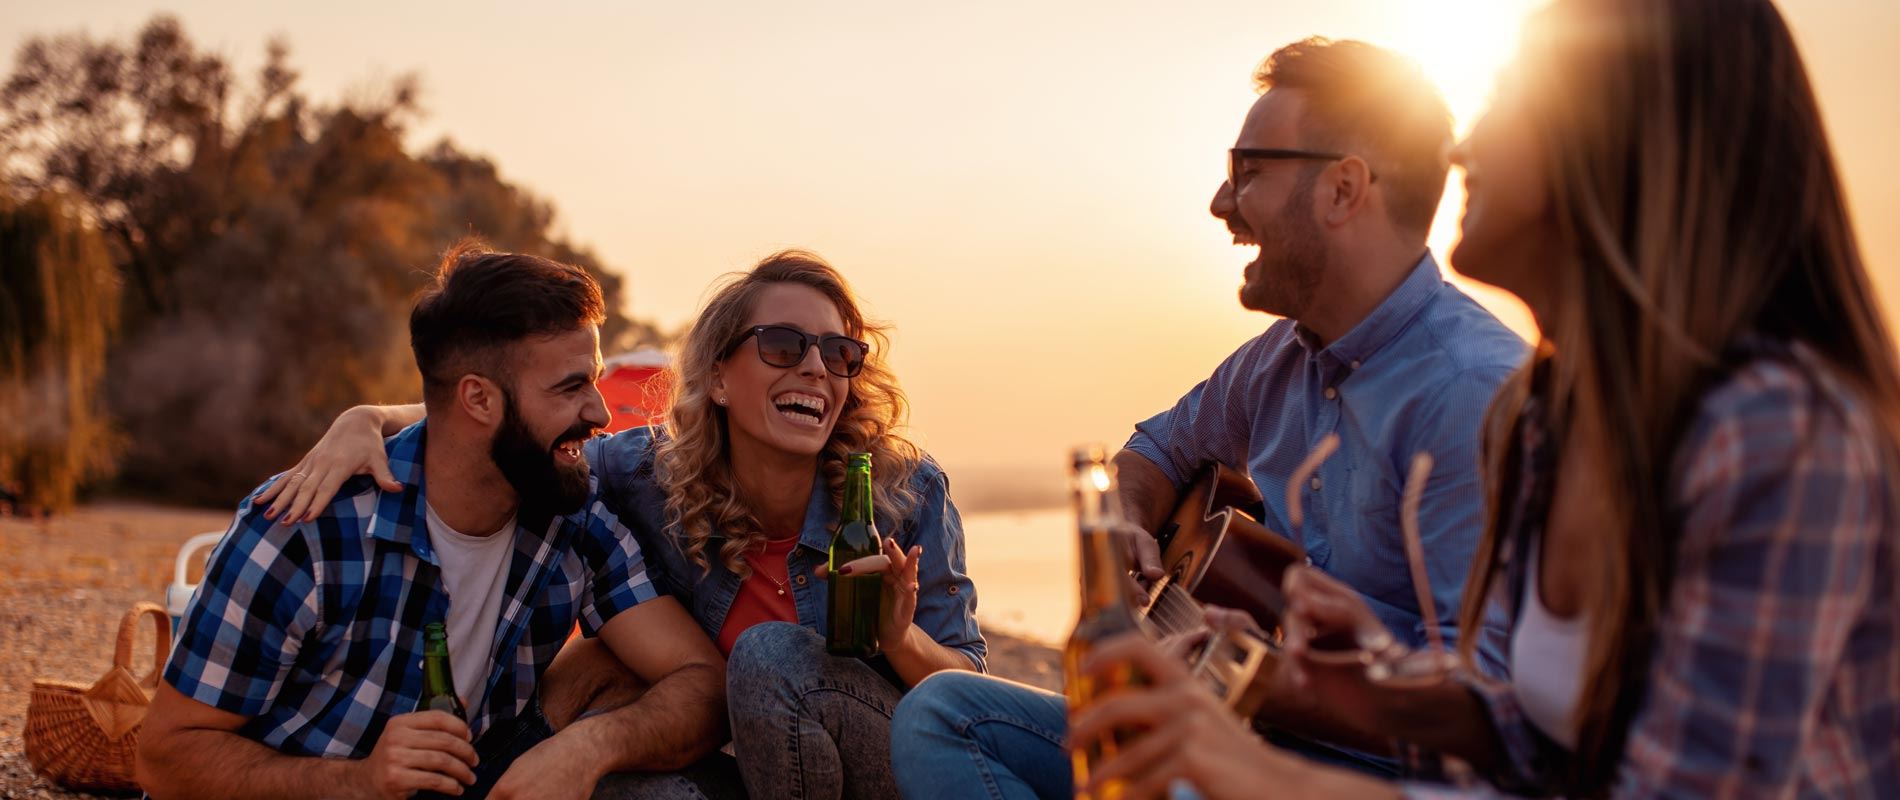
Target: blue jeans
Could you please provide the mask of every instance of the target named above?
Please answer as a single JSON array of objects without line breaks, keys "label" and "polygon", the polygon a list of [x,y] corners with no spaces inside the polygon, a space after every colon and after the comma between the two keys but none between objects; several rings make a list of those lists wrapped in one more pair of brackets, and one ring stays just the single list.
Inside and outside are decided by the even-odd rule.
[{"label": "blue jeans", "polygon": [[899,704],[892,722],[891,761],[905,800],[979,797],[1064,799],[1074,797],[1072,769],[1064,744],[1067,720],[1066,699],[1060,695],[1002,679],[957,670],[936,673],[918,684]]},{"label": "blue jeans", "polygon": [[[891,760],[905,800],[979,796],[1000,800],[1070,798],[1074,795],[1072,765],[1064,745],[1067,728],[1067,700],[1061,695],[994,677],[962,672],[942,672],[925,679],[903,699],[892,720]],[[1323,762],[1385,777],[1394,776],[1379,764],[1317,743],[1276,735],[1275,744]],[[1197,797],[1191,786],[1184,784],[1170,788],[1171,798]]]},{"label": "blue jeans", "polygon": [[769,621],[747,629],[737,638],[727,665],[728,711],[739,770],[751,797],[800,799],[887,798],[897,795],[890,761],[891,717],[903,691],[863,660],[828,655],[822,636],[796,624]]}]

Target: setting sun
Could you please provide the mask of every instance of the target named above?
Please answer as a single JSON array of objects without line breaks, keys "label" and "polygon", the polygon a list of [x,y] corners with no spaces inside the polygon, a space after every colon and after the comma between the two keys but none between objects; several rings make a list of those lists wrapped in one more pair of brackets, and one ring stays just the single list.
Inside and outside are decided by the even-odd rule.
[{"label": "setting sun", "polygon": [[1456,132],[1462,135],[1483,111],[1497,72],[1514,56],[1521,26],[1527,15],[1541,3],[1534,0],[1451,0],[1447,2],[1402,4],[1398,13],[1397,36],[1389,45],[1413,58],[1441,89],[1454,114]]}]

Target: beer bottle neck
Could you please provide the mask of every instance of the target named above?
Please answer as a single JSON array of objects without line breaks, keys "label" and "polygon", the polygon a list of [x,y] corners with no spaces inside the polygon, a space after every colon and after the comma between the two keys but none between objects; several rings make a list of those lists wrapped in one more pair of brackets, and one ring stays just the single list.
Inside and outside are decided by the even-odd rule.
[{"label": "beer bottle neck", "polygon": [[425,658],[425,682],[428,693],[432,695],[450,695],[454,694],[451,670],[446,656],[431,656]]},{"label": "beer bottle neck", "polygon": [[447,643],[445,636],[432,633],[425,640],[424,669],[425,688],[429,694],[454,694],[453,675]]},{"label": "beer bottle neck", "polygon": [[871,521],[873,507],[871,477],[869,469],[853,469],[847,472],[840,519],[841,523],[846,523],[862,521],[867,522]]},{"label": "beer bottle neck", "polygon": [[1119,544],[1106,526],[1086,526],[1081,527],[1080,538],[1082,599],[1082,616],[1086,617],[1104,610],[1127,606],[1126,585],[1127,571]]}]

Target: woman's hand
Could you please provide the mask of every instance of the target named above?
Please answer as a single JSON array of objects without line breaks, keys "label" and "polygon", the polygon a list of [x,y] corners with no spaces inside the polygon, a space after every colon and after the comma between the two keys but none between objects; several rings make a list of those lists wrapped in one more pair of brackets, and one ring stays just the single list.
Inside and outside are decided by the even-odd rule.
[{"label": "woman's hand", "polygon": [[890,561],[890,567],[883,572],[885,601],[881,606],[881,613],[879,634],[881,642],[897,642],[908,636],[917,606],[919,588],[918,565],[922,552],[922,546],[912,546],[907,553],[893,538],[885,537],[882,542],[883,553]]},{"label": "woman's hand", "polygon": [[1289,656],[1290,680],[1295,688],[1305,690],[1305,707],[1324,707],[1326,714],[1360,731],[1381,731],[1385,725],[1385,693],[1367,679],[1366,668],[1373,653],[1387,653],[1398,644],[1354,589],[1310,565],[1288,568],[1282,583],[1289,602],[1283,624],[1284,635],[1283,650]]},{"label": "woman's hand", "polygon": [[1281,752],[1261,740],[1174,657],[1141,635],[1125,635],[1102,643],[1082,664],[1083,672],[1100,677],[1126,665],[1147,682],[1097,699],[1075,717],[1070,727],[1070,747],[1084,746],[1110,736],[1118,736],[1117,754],[1093,766],[1088,789],[1094,790],[1111,781],[1125,781],[1125,798],[1166,798],[1173,783],[1183,780],[1208,799],[1256,798],[1266,785],[1290,796],[1391,796],[1396,793],[1378,783],[1337,775]]},{"label": "woman's hand", "polygon": [[1394,638],[1356,590],[1314,567],[1299,565],[1287,569],[1282,584],[1287,600],[1287,612],[1283,620],[1284,650],[1296,658],[1305,659],[1316,653],[1335,652],[1351,649],[1379,651],[1394,645]]},{"label": "woman's hand", "polygon": [[[921,546],[914,546],[907,552],[890,537],[881,537],[881,555],[868,556],[840,566],[839,576],[879,573],[883,574],[883,594],[886,601],[880,606],[879,641],[883,643],[897,643],[907,640],[914,617],[919,589],[918,564],[922,551]],[[828,567],[822,564],[814,569],[814,576],[820,579],[829,579]]]},{"label": "woman's hand", "polygon": [[329,504],[344,481],[357,474],[371,474],[385,491],[398,492],[403,486],[391,474],[382,433],[381,409],[370,406],[356,406],[341,414],[317,444],[301,461],[258,496],[256,503],[272,503],[263,516],[286,525],[315,520]]}]

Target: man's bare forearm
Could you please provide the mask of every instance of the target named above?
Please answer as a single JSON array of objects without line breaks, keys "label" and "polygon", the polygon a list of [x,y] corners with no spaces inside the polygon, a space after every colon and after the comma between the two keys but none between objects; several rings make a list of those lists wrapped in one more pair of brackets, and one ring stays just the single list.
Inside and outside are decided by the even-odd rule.
[{"label": "man's bare forearm", "polygon": [[1485,705],[1471,689],[1455,682],[1409,690],[1394,690],[1396,697],[1383,705],[1380,724],[1396,738],[1416,745],[1425,750],[1448,754],[1463,759],[1481,772],[1491,772],[1505,760],[1502,740]]},{"label": "man's bare forearm", "polygon": [[1337,713],[1338,706],[1307,695],[1289,693],[1277,700],[1270,700],[1258,719],[1273,728],[1318,741],[1325,741],[1376,754],[1389,754],[1392,741],[1402,741],[1425,750],[1455,756],[1483,771],[1502,761],[1502,744],[1480,700],[1468,689],[1454,682],[1441,685],[1375,689],[1373,719],[1355,719]]},{"label": "man's bare forearm", "polygon": [[156,800],[176,798],[281,798],[291,800],[369,796],[360,782],[361,761],[286,755],[240,735],[218,730],[190,729],[169,732],[161,745],[141,747],[136,774],[144,790]]},{"label": "man's bare forearm", "polygon": [[1178,501],[1179,491],[1160,467],[1135,451],[1123,449],[1114,456],[1119,494],[1126,519],[1150,533],[1158,530],[1170,515]]},{"label": "man's bare forearm", "polygon": [[583,743],[594,750],[591,762],[600,765],[601,773],[628,771],[671,771],[687,767],[719,746],[727,737],[726,697],[723,672],[710,664],[688,664],[666,675],[631,704],[576,721],[559,732],[556,738],[569,739],[576,745]]},{"label": "man's bare forearm", "polygon": [[1341,745],[1375,755],[1390,755],[1393,734],[1361,721],[1346,719],[1332,713],[1327,706],[1312,701],[1309,696],[1295,694],[1268,703],[1257,716],[1257,720],[1274,729],[1312,740]]}]

